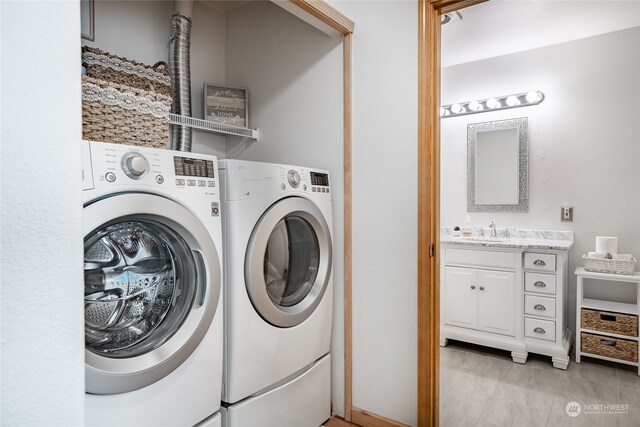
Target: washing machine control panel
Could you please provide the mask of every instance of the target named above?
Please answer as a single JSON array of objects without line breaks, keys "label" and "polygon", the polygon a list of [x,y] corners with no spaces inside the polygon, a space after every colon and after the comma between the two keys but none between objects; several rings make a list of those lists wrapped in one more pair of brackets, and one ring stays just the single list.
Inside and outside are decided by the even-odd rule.
[{"label": "washing machine control panel", "polygon": [[197,194],[218,198],[220,193],[217,184],[217,160],[215,156],[144,147],[139,147],[90,141],[87,144],[91,155],[82,160],[87,164],[86,170],[93,173],[93,181],[96,187],[110,187],[122,185],[139,185],[184,191],[190,194]]}]

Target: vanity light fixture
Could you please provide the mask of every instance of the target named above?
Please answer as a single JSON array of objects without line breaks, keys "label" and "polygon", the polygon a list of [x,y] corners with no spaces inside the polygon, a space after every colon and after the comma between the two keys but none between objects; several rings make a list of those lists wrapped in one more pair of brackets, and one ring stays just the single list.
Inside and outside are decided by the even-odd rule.
[{"label": "vanity light fixture", "polygon": [[482,100],[474,100],[467,102],[457,103],[449,105],[445,105],[440,108],[440,113],[441,117],[451,117],[479,113],[492,110],[500,110],[521,107],[536,105],[541,103],[545,98],[544,92],[538,91],[531,91],[523,93],[490,98]]},{"label": "vanity light fixture", "polygon": [[[450,106],[449,105],[449,110],[454,114],[461,114],[468,113],[468,112],[465,107],[458,103],[456,103]],[[447,109],[446,105],[444,108]]]},{"label": "vanity light fixture", "polygon": [[486,101],[486,103],[487,107],[491,109],[496,109],[501,107],[501,103],[495,98],[491,98]]},{"label": "vanity light fixture", "polygon": [[528,102],[533,103],[534,103],[538,102],[542,100],[543,95],[541,92],[535,91],[531,91],[529,92],[528,92],[525,98]]},{"label": "vanity light fixture", "polygon": [[482,104],[475,100],[469,102],[468,106],[470,110],[475,112],[478,111],[482,110],[483,108]]},{"label": "vanity light fixture", "polygon": [[517,97],[512,95],[510,96],[508,96],[506,100],[506,104],[511,107],[514,107],[520,104],[520,103]]}]

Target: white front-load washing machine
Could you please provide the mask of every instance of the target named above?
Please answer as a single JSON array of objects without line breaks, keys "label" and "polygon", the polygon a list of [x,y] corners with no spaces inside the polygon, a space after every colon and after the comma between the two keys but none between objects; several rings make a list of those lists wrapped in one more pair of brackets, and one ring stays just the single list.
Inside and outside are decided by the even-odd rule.
[{"label": "white front-load washing machine", "polygon": [[330,417],[330,348],[333,292],[332,273],[332,206],[328,171],[302,167],[234,160],[221,160],[219,164],[222,190],[225,255],[225,350],[222,416],[226,427],[296,426],[318,426]]},{"label": "white front-load washing machine", "polygon": [[222,238],[217,162],[214,156],[116,144],[83,142],[83,181],[85,356],[86,394],[85,405],[86,425],[135,426],[190,426],[201,424],[213,427],[221,425],[220,404],[221,400],[223,343]]}]

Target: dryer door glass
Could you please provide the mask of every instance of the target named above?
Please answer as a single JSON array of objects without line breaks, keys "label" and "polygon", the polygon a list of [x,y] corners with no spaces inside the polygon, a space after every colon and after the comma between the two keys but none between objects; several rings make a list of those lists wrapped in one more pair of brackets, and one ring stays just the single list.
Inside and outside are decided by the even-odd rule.
[{"label": "dryer door glass", "polygon": [[315,282],[318,272],[320,257],[320,251],[317,237],[312,227],[305,219],[295,215],[290,215],[279,221],[272,232],[268,240],[264,258],[264,276],[267,292],[271,300],[278,306],[290,307],[302,301],[308,294]]},{"label": "dryer door glass", "polygon": [[85,282],[84,300],[85,318],[85,343],[88,350],[107,357],[120,358],[133,357],[153,350],[173,336],[188,315],[194,300],[195,286],[185,286],[185,280],[194,275],[195,261],[192,252],[182,237],[165,225],[149,219],[117,222],[98,229],[85,238],[84,268]]},{"label": "dryer door glass", "polygon": [[256,224],[248,244],[245,259],[245,284],[250,299],[258,314],[269,323],[279,327],[290,327],[300,324],[310,317],[321,302],[331,280],[332,258],[332,244],[329,226],[318,206],[308,199],[300,197],[287,197],[276,202],[266,210]]}]

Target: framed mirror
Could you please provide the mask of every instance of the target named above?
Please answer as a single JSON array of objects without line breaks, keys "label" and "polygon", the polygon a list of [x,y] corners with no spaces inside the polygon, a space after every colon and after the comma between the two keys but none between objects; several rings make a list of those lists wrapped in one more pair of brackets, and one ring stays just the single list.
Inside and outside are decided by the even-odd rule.
[{"label": "framed mirror", "polygon": [[468,186],[467,197],[467,212],[528,212],[528,143],[527,139],[528,123],[527,117],[481,123],[467,124],[467,182]]}]

